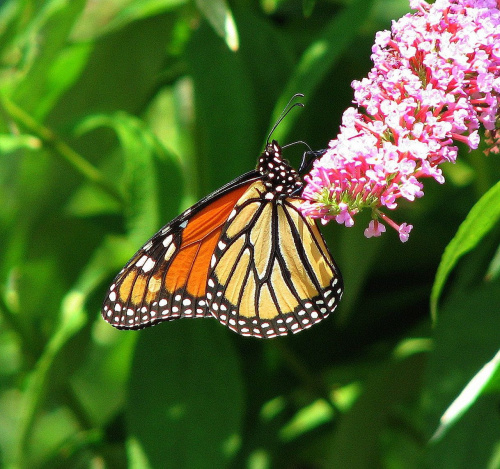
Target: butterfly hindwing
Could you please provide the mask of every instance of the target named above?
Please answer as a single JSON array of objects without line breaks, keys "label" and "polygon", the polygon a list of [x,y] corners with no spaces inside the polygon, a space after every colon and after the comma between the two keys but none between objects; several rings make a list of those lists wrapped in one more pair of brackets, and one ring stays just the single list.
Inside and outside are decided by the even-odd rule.
[{"label": "butterfly hindwing", "polygon": [[266,198],[266,189],[262,182],[254,182],[239,200],[223,230],[212,259],[212,268],[208,277],[207,298],[210,310],[219,321],[241,335],[270,338],[291,332],[295,333],[307,328],[323,319],[336,307],[342,293],[342,281],[338,270],[315,223],[303,217],[297,208],[298,199],[289,198]]}]

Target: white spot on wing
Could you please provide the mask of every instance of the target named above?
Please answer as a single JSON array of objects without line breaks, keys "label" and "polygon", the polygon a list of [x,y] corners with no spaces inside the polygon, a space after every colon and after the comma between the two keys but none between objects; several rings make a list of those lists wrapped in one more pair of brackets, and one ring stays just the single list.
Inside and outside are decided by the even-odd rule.
[{"label": "white spot on wing", "polygon": [[147,259],[143,267],[142,268],[143,271],[147,273],[148,272],[155,266],[155,261],[151,258],[147,258]]},{"label": "white spot on wing", "polygon": [[172,234],[169,235],[164,239],[163,244],[166,248],[170,243],[171,243],[173,238]]}]

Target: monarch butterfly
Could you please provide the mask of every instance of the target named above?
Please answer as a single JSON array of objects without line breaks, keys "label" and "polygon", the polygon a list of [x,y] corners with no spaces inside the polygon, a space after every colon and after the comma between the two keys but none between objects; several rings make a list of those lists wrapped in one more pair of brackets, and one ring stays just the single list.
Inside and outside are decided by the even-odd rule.
[{"label": "monarch butterfly", "polygon": [[103,318],[118,329],[136,329],[183,317],[214,317],[222,324],[244,336],[268,338],[299,332],[324,319],[335,309],[342,295],[343,285],[341,275],[314,221],[302,215],[298,209],[303,183],[298,173],[282,157],[282,150],[275,140],[269,143],[269,138],[265,150],[259,158],[257,169],[242,175],[201,200],[162,228],[137,252],[116,277],[107,294],[102,311]]}]

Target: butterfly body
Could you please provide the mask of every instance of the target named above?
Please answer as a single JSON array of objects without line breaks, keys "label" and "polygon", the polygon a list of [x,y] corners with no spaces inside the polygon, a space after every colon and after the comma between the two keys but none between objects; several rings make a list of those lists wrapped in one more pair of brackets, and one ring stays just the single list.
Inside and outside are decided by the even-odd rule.
[{"label": "butterfly body", "polygon": [[268,145],[259,160],[257,169],[243,175],[206,197],[165,226],[142,247],[117,276],[106,297],[102,312],[104,319],[117,328],[136,329],[183,317],[215,317],[219,322],[242,335],[270,338],[305,329],[325,318],[337,305],[343,289],[341,276],[315,223],[302,215],[298,209],[303,183],[299,175],[282,157],[279,145],[274,141]]}]

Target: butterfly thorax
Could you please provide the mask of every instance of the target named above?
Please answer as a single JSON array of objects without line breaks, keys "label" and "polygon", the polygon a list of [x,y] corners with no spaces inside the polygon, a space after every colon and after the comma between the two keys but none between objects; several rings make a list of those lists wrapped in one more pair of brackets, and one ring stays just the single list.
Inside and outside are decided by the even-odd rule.
[{"label": "butterfly thorax", "polygon": [[288,162],[282,158],[282,149],[274,139],[271,143],[267,144],[266,148],[259,159],[257,170],[262,174],[262,181],[271,197],[277,197],[281,198],[290,196],[299,193],[304,184],[296,170],[290,166]]}]

